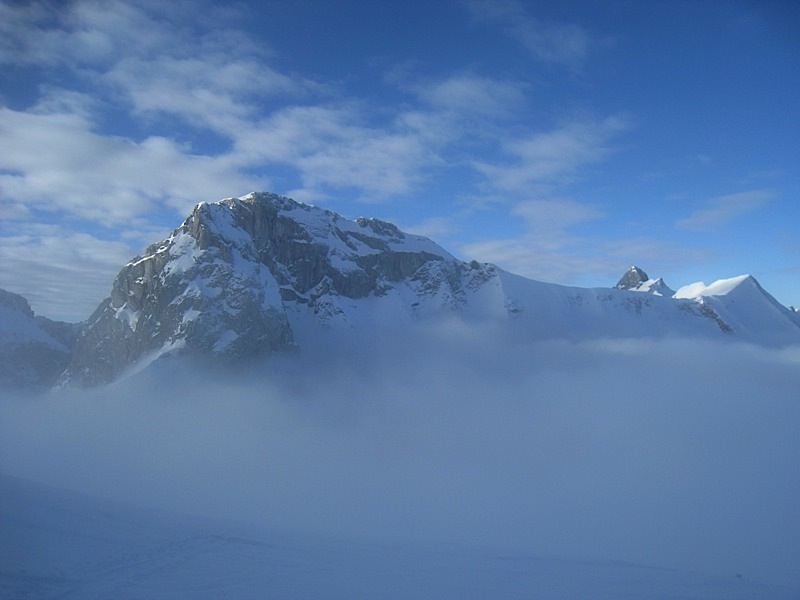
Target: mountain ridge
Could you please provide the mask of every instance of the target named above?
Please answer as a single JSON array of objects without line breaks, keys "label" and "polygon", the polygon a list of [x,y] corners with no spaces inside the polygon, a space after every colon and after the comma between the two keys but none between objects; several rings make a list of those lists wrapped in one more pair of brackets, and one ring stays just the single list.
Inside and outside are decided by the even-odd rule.
[{"label": "mountain ridge", "polygon": [[653,279],[634,265],[613,288],[580,288],[540,282],[513,275],[490,263],[462,262],[428,238],[405,233],[389,222],[361,217],[350,221],[333,212],[270,193],[252,193],[245,196],[197,204],[189,216],[164,240],[154,243],[122,267],[110,292],[83,326],[59,380],[62,385],[101,386],[166,355],[205,357],[224,362],[256,361],[313,347],[323,334],[338,343],[360,332],[368,345],[370,336],[385,342],[396,332],[423,326],[430,320],[456,319],[469,324],[490,323],[530,339],[689,336],[732,337],[739,340],[774,345],[800,343],[799,314],[779,304],[750,275],[683,287],[674,293],[661,279]]},{"label": "mountain ridge", "polygon": [[80,325],[54,321],[42,316],[36,315],[25,298],[18,294],[0,289],[0,382],[13,389],[23,388],[36,389],[44,389],[53,385],[59,376],[69,364],[72,350],[79,334]]}]

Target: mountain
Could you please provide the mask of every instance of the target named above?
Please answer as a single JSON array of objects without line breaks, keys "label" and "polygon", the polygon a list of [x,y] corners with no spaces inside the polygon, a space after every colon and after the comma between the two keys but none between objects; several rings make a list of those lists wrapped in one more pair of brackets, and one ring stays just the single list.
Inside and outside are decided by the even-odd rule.
[{"label": "mountain", "polygon": [[739,335],[748,339],[759,339],[777,344],[788,344],[796,341],[796,329],[800,327],[800,320],[797,312],[783,306],[761,287],[757,280],[749,274],[720,280],[708,285],[697,283],[682,287],[673,296],[677,299],[689,299],[710,310],[722,318],[728,327]]},{"label": "mountain", "polygon": [[50,320],[44,317],[36,316],[25,298],[17,294],[0,289],[0,384],[6,388],[46,388],[52,386],[58,377],[69,364],[71,357],[71,351],[79,332],[79,326]]},{"label": "mountain", "polygon": [[676,292],[668,287],[662,278],[652,279],[640,268],[636,266],[632,266],[623,276],[616,285],[615,289],[627,290],[648,293],[659,296],[672,297]]},{"label": "mountain", "polygon": [[[64,380],[90,385],[112,380],[134,365],[139,368],[166,354],[210,355],[220,359],[244,360],[297,350],[297,336],[304,328],[336,324],[356,324],[355,305],[379,298],[386,300],[402,281],[415,299],[443,293],[442,302],[458,294],[456,288],[479,276],[481,269],[468,269],[427,238],[402,234],[394,225],[374,219],[345,220],[333,213],[270,194],[252,194],[242,198],[229,198],[217,203],[201,203],[168,239],[152,246],[124,267],[114,282],[111,294],[88,320]],[[403,299],[404,308],[411,309],[412,302]]]},{"label": "mountain", "polygon": [[143,368],[160,357],[180,355],[236,364],[312,348],[322,336],[339,344],[349,344],[357,332],[369,344],[434,320],[455,319],[471,324],[491,324],[528,339],[582,339],[606,337],[733,336],[743,341],[776,344],[800,343],[800,323],[795,312],[780,305],[749,276],[715,284],[688,286],[674,294],[661,279],[651,280],[643,270],[633,266],[614,288],[577,288],[533,281],[507,272],[491,264],[460,261],[428,238],[404,233],[391,223],[375,219],[347,220],[337,214],[273,194],[257,193],[199,205],[166,240],[152,245],[122,268],[110,293],[86,323],[61,382],[82,386],[102,384]]}]

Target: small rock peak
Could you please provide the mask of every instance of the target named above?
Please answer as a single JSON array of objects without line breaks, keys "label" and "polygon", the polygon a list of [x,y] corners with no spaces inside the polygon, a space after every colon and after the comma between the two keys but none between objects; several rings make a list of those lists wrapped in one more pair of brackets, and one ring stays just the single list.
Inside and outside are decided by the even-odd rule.
[{"label": "small rock peak", "polygon": [[651,278],[640,268],[636,266],[631,266],[617,283],[615,287],[617,289],[630,290],[636,288]]},{"label": "small rock peak", "polygon": [[26,298],[18,294],[1,289],[0,290],[0,305],[5,306],[13,311],[21,313],[30,319],[34,318],[34,313],[29,304]]},{"label": "small rock peak", "polygon": [[389,222],[374,218],[357,217],[356,222],[360,227],[367,228],[367,227],[377,234],[395,238],[403,238],[402,234],[397,226]]}]

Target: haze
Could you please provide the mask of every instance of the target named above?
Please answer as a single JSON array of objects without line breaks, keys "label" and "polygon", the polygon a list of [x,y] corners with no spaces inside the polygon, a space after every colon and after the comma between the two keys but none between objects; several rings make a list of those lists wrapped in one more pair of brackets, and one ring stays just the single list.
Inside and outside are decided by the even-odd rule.
[{"label": "haze", "polygon": [[352,348],[335,352],[323,344],[297,358],[275,359],[260,368],[232,373],[196,370],[171,361],[97,391],[61,390],[40,398],[3,397],[0,406],[0,471],[130,503],[359,539],[466,543],[558,557],[615,559],[798,586],[800,557],[800,436],[800,349],[767,350],[749,346],[681,341],[612,340],[580,344],[514,342],[492,332],[451,324],[421,332],[380,351],[355,339]]}]

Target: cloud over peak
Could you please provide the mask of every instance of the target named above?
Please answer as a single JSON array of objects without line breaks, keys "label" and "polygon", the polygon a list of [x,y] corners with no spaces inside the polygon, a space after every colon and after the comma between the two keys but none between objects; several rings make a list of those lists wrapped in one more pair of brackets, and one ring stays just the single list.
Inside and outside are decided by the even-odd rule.
[{"label": "cloud over peak", "polygon": [[694,211],[687,217],[678,221],[677,226],[682,229],[697,231],[706,231],[725,226],[732,221],[744,215],[758,211],[768,203],[773,196],[772,192],[768,190],[753,190],[714,197],[707,202],[705,206]]}]

